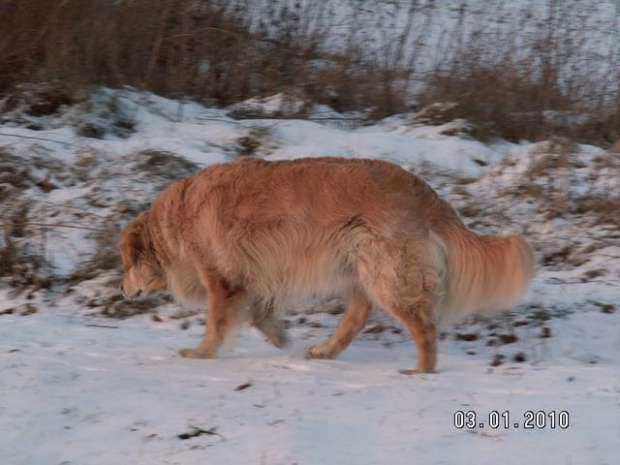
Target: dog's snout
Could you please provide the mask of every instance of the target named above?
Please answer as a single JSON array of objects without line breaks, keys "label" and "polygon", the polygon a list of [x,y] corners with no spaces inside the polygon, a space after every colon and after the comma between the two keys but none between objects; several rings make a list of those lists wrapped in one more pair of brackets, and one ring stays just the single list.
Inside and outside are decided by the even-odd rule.
[{"label": "dog's snout", "polygon": [[120,285],[119,286],[119,290],[122,295],[125,299],[131,300],[139,297],[143,295],[144,293],[142,289],[140,289],[132,295],[128,295],[125,290],[123,284],[122,284]]}]

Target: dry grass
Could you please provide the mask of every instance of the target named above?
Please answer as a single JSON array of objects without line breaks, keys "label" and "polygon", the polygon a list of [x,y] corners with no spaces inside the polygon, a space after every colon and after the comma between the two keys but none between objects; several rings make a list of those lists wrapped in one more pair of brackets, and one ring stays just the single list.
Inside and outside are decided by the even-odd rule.
[{"label": "dry grass", "polygon": [[[454,39],[453,49],[441,56],[435,69],[427,79],[428,84],[420,99],[422,105],[438,102],[454,102],[459,116],[467,119],[480,127],[482,137],[491,137],[499,135],[512,141],[526,140],[537,141],[559,136],[579,141],[589,141],[609,146],[620,137],[620,69],[616,50],[620,45],[620,36],[616,32],[606,37],[608,47],[599,47],[594,51],[590,42],[592,31],[598,28],[598,18],[589,12],[596,6],[595,2],[569,0],[565,2],[549,0],[540,4],[544,8],[537,13],[527,12],[524,17],[504,18],[500,28],[488,24],[474,23],[472,31],[461,25],[450,33]],[[620,28],[620,10],[616,10],[614,30]],[[593,71],[597,68],[609,70],[602,74]]]},{"label": "dry grass", "polygon": [[[575,150],[575,144],[565,139],[559,139],[538,144],[538,150],[534,152],[528,167],[523,173],[521,180],[508,188],[505,193],[534,199],[544,207],[545,216],[549,219],[561,217],[570,218],[574,222],[580,219],[587,219],[589,227],[606,226],[612,230],[620,230],[620,193],[615,188],[620,170],[620,160],[612,154],[602,154],[592,158],[592,164],[585,161]],[[589,186],[586,190],[580,189],[579,186]]]},{"label": "dry grass", "polygon": [[[42,0],[5,0],[0,17],[0,60],[9,72],[0,73],[0,95],[13,92],[20,83],[59,80],[71,86],[102,85],[117,87],[128,85],[166,95],[185,96],[220,105],[226,105],[255,96],[285,92],[328,103],[340,110],[375,107],[378,113],[387,114],[402,108],[402,100],[394,85],[395,70],[375,63],[361,65],[361,50],[349,46],[346,55],[334,56],[323,51],[326,24],[315,25],[312,19],[323,13],[320,6],[303,9],[301,3],[278,5],[258,22],[244,9],[239,9],[222,0],[194,3],[187,0],[128,0],[113,2],[106,0],[64,0],[57,2]],[[249,2],[246,10],[259,9],[259,2]]]},{"label": "dry grass", "polygon": [[578,204],[575,205],[573,213],[581,215],[587,215],[594,216],[596,219],[592,226],[608,225],[620,231],[620,196],[613,192],[610,196],[594,195],[586,195],[580,198]]},{"label": "dry grass", "polygon": [[[455,102],[453,115],[474,122],[475,137],[483,139],[499,135],[512,140],[541,140],[555,135],[610,145],[620,138],[620,68],[617,55],[620,39],[617,34],[609,36],[605,48],[594,54],[587,40],[598,27],[589,11],[597,1],[545,1],[541,11],[516,18],[499,18],[495,25],[476,17],[465,1],[456,7],[462,17],[443,33],[444,39],[431,52],[425,42],[434,33],[423,19],[439,8],[431,2],[414,2],[400,7],[404,24],[396,36],[377,22],[378,43],[371,51],[357,12],[348,21],[349,32],[338,40],[341,46],[334,48],[332,31],[335,27],[326,2],[292,2],[250,0],[242,4],[220,0],[193,2],[189,0],[4,0],[0,9],[0,64],[0,97],[14,92],[21,83],[59,81],[74,89],[92,85],[131,86],[164,95],[195,99],[222,107],[252,97],[282,93],[329,105],[340,111],[362,110],[375,119],[409,109],[407,103],[417,99],[420,108],[436,102]],[[37,111],[44,112],[71,98],[71,94],[47,99]],[[430,74],[417,65],[430,59],[435,65]],[[427,82],[425,89],[412,91],[415,82]],[[615,21],[620,29],[620,16],[617,12]]]}]

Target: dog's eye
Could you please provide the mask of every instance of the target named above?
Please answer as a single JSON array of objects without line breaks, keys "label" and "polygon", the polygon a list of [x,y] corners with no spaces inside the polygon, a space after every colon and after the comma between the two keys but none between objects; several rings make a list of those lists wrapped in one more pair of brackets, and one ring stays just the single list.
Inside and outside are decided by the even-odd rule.
[{"label": "dog's eye", "polygon": [[139,266],[139,262],[137,261],[133,261],[135,262],[127,263],[123,263],[123,268],[125,273],[132,269],[133,268],[138,268]]}]

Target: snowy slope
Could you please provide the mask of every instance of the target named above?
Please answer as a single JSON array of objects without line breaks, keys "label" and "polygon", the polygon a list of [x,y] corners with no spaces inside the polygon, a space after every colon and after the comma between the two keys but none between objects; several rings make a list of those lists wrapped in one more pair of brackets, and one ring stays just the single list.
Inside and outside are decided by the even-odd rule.
[{"label": "snowy slope", "polygon": [[[467,137],[461,122],[425,127],[411,115],[391,118],[370,127],[344,127],[334,122],[283,120],[232,120],[225,112],[148,95],[104,90],[94,98],[104,103],[114,96],[117,111],[133,119],[135,132],[115,134],[112,115],[83,110],[79,105],[30,122],[7,114],[0,129],[0,167],[18,177],[0,179],[3,220],[21,213],[26,223],[8,222],[25,230],[11,240],[26,257],[42,263],[27,270],[43,288],[3,278],[0,287],[0,456],[6,464],[287,464],[524,463],[615,464],[620,456],[620,311],[620,252],[617,216],[604,210],[620,193],[619,157],[591,147],[560,148],[542,144],[482,143]],[[285,315],[296,344],[285,353],[268,346],[257,333],[247,330],[216,360],[200,361],[181,359],[176,350],[197,344],[203,330],[201,313],[160,299],[133,305],[118,300],[115,284],[118,274],[100,255],[113,255],[119,228],[171,182],[209,164],[230,161],[247,152],[268,159],[329,155],[388,159],[420,173],[459,209],[465,221],[478,232],[524,232],[532,239],[540,259],[538,277],[524,303],[509,312],[486,318],[476,318],[442,330],[437,374],[410,377],[397,371],[415,365],[414,345],[398,324],[379,312],[352,346],[335,361],[305,361],[302,347],[326,338],[338,322],[338,301],[293,308]],[[568,412],[569,427],[524,429],[525,412]],[[476,411],[478,427],[457,429],[453,424],[455,412]],[[489,413],[509,411],[510,427],[490,428]],[[78,134],[86,122],[99,126],[104,135],[98,140]],[[105,318],[109,308],[129,316],[133,307],[140,315],[127,319]]]}]

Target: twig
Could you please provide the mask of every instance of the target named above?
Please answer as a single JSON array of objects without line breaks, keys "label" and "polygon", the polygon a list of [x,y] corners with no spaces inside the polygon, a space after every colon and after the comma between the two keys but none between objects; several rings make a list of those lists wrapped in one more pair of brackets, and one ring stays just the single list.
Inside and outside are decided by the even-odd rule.
[{"label": "twig", "polygon": [[89,327],[93,327],[109,329],[117,329],[120,327],[118,326],[109,325],[99,324],[87,324],[84,326]]},{"label": "twig", "polygon": [[56,143],[71,147],[75,147],[77,145],[67,142],[44,138],[32,136],[27,136],[15,134],[9,134],[0,132],[0,136],[11,137],[36,140]]},{"label": "twig", "polygon": [[[271,115],[267,114],[259,115],[261,114],[252,114],[250,113],[245,115],[241,118],[234,118],[239,121],[248,120],[255,120],[259,119],[266,120],[295,120],[302,119],[305,121],[367,121],[367,118],[357,117],[311,117],[303,118],[292,116]],[[226,122],[236,123],[236,121],[227,121],[215,119],[214,120]],[[201,119],[212,119],[210,118],[198,118]]]},{"label": "twig", "polygon": [[614,287],[620,287],[616,284],[612,284],[610,281],[598,280],[576,281],[569,281],[561,280],[557,278],[551,278],[547,280],[546,279],[545,284],[562,285],[573,285],[582,284],[599,283],[608,285]]},{"label": "twig", "polygon": [[220,434],[216,432],[217,427],[212,428],[207,430],[194,426],[190,426],[189,431],[185,433],[177,435],[177,438],[183,440],[191,439],[203,435],[218,436],[223,442],[227,440]]},{"label": "twig", "polygon": [[54,207],[71,209],[82,214],[86,216],[90,216],[101,219],[107,219],[107,217],[88,211],[82,208],[77,207],[56,202],[46,201],[41,201],[40,203],[50,206]]},{"label": "twig", "polygon": [[218,118],[204,117],[198,117],[197,120],[200,121],[214,121],[226,123],[235,124],[239,125],[243,123],[241,123],[237,121],[232,121]]},{"label": "twig", "polygon": [[11,229],[17,226],[32,226],[37,227],[60,228],[67,228],[74,229],[87,230],[101,232],[105,232],[108,230],[101,228],[94,228],[83,226],[69,225],[60,223],[56,223],[48,224],[50,223],[27,222],[14,222],[7,224],[1,224],[0,228],[5,229]]},{"label": "twig", "polygon": [[172,7],[172,2],[167,0],[164,4],[160,19],[159,28],[152,47],[151,52],[142,83],[142,88],[145,89],[149,81],[160,53],[162,42],[164,38],[162,34],[169,19],[169,15]]},{"label": "twig", "polygon": [[369,120],[367,118],[359,117],[309,117],[311,118],[306,118],[307,120],[314,121],[365,121]]}]

